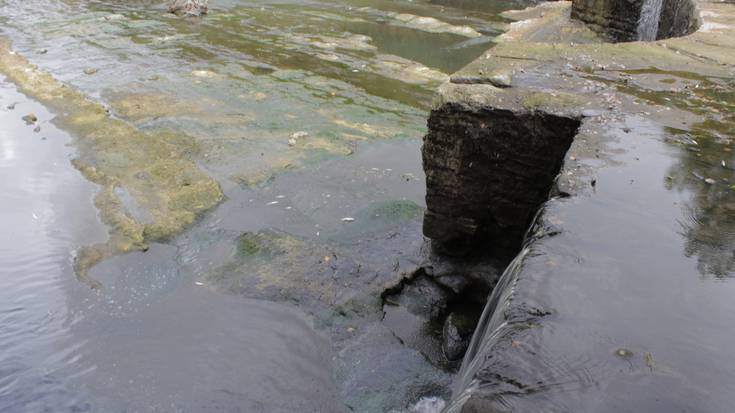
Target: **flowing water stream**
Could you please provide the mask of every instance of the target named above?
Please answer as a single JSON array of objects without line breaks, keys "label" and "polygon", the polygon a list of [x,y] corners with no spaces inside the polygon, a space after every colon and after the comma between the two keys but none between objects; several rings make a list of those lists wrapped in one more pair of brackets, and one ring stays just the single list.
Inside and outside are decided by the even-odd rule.
[{"label": "flowing water stream", "polygon": [[[88,180],[90,168],[74,169],[71,159],[124,172],[138,169],[132,149],[106,151],[87,138],[95,134],[54,120],[65,108],[52,112],[35,100],[33,85],[0,79],[0,195],[3,232],[0,249],[0,412],[83,411],[127,412],[150,411],[340,412],[431,411],[441,407],[453,375],[401,340],[382,322],[381,292],[418,264],[423,254],[420,227],[424,188],[419,148],[433,89],[451,73],[487,49],[506,24],[497,13],[520,5],[513,2],[353,0],[347,1],[267,0],[255,1],[213,0],[209,17],[185,20],[166,13],[163,1],[0,0],[0,36],[12,42],[12,49],[60,81],[104,105],[112,116],[153,137],[158,133],[173,134],[172,155],[182,153],[220,186],[225,198],[184,230],[126,253],[116,249],[78,281],[75,260],[88,246],[103,243],[119,229],[107,227],[108,205],[94,200],[103,187]],[[135,222],[146,223],[159,217],[137,188],[123,182],[114,187],[114,197]],[[107,134],[117,123],[103,123],[97,133]],[[21,118],[32,113],[37,119],[29,124]]]}]

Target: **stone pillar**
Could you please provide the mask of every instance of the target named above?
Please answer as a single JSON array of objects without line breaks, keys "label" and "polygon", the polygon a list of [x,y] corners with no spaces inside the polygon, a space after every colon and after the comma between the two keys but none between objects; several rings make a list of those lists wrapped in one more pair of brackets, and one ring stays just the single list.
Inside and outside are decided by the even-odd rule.
[{"label": "stone pillar", "polygon": [[573,0],[571,17],[584,22],[594,30],[616,42],[639,41],[652,41],[666,38],[682,36],[694,32],[699,26],[699,19],[696,7],[691,0]]},{"label": "stone pillar", "polygon": [[[424,234],[446,253],[462,254],[475,250],[500,256],[511,256],[518,252],[527,229],[541,204],[548,199],[550,189],[580,124],[578,119],[529,110],[522,106],[516,107],[491,105],[469,106],[462,102],[454,102],[450,100],[431,111],[428,123],[429,131],[425,138],[422,151],[427,187],[427,209],[424,220]],[[454,88],[448,85],[445,90]]]}]

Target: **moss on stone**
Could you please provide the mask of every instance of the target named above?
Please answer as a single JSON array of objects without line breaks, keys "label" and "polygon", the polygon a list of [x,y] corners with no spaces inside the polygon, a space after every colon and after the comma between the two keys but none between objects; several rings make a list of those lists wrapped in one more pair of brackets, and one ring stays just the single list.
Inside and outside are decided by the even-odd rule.
[{"label": "moss on stone", "polygon": [[[78,157],[71,162],[85,177],[102,187],[94,200],[103,222],[109,226],[109,240],[104,243],[85,247],[80,250],[74,263],[78,277],[95,287],[100,286],[88,278],[88,271],[94,265],[109,256],[130,251],[146,249],[149,242],[169,239],[192,223],[200,214],[218,204],[224,198],[219,185],[202,171],[188,157],[198,149],[190,137],[165,133],[144,133],[126,122],[110,117],[103,106],[55,79],[51,75],[29,63],[25,58],[12,51],[8,41],[0,39],[0,71],[16,84],[21,90],[56,112],[55,122],[75,135]],[[144,209],[150,221],[138,222],[115,193],[117,188],[123,188],[138,206]]]}]

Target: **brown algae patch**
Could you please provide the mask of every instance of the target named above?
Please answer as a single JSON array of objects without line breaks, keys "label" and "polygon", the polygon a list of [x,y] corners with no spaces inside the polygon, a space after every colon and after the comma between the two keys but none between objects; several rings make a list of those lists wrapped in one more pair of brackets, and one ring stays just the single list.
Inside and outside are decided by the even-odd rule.
[{"label": "brown algae patch", "polygon": [[[192,139],[182,135],[167,133],[146,134],[122,120],[111,118],[103,106],[86,98],[83,94],[63,84],[12,51],[8,40],[0,40],[0,71],[16,84],[21,91],[30,95],[56,112],[55,121],[62,127],[74,133],[79,155],[71,162],[86,178],[100,185],[101,189],[95,198],[95,204],[99,210],[102,221],[110,227],[108,242],[85,247],[79,251],[75,261],[75,268],[78,278],[94,287],[100,287],[99,283],[88,278],[89,269],[102,260],[113,255],[138,250],[146,250],[148,242],[164,240],[173,236],[195,221],[198,215],[219,203],[223,197],[219,185],[196,166],[188,157],[197,149]],[[133,214],[132,208],[144,211],[145,219],[136,218]]]}]

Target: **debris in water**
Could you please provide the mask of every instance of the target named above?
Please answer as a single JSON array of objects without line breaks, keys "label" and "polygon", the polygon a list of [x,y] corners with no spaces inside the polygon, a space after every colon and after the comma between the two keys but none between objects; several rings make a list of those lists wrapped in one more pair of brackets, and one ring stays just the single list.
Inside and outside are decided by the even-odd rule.
[{"label": "debris in water", "polygon": [[279,201],[273,201],[268,203],[265,205],[272,206],[270,205],[275,205],[279,204]]},{"label": "debris in water", "polygon": [[716,183],[717,182],[713,179],[711,178],[707,178],[703,181],[706,181],[704,182],[711,185]]},{"label": "debris in water", "polygon": [[290,137],[288,141],[289,146],[294,146],[297,144],[298,140],[306,137],[310,134],[304,131],[299,131],[294,133],[290,136]]},{"label": "debris in water", "polygon": [[190,73],[194,76],[204,78],[212,78],[215,76],[214,72],[207,70],[195,70]]},{"label": "debris in water", "polygon": [[646,366],[653,372],[653,371],[655,367],[655,363],[652,356],[652,353],[648,352],[644,352],[644,358]]},{"label": "debris in water", "polygon": [[632,357],[634,353],[633,352],[629,350],[624,348],[620,348],[620,349],[615,350],[615,355],[621,358],[622,358],[626,359]]},{"label": "debris in water", "polygon": [[199,281],[197,281],[196,280],[195,285],[200,286],[204,286],[204,283]]},{"label": "debris in water", "polygon": [[98,71],[98,69],[94,68],[88,68],[83,70],[86,75],[93,75],[97,73]]},{"label": "debris in water", "polygon": [[354,218],[350,217],[346,217],[341,219],[342,222],[354,222],[355,220]]},{"label": "debris in water", "polygon": [[22,117],[22,121],[23,120],[29,125],[31,125],[35,123],[38,119],[35,114],[31,113],[27,115]]},{"label": "debris in water", "polygon": [[41,128],[39,124],[38,126],[37,126],[32,130],[36,133],[39,133],[41,130]]}]

